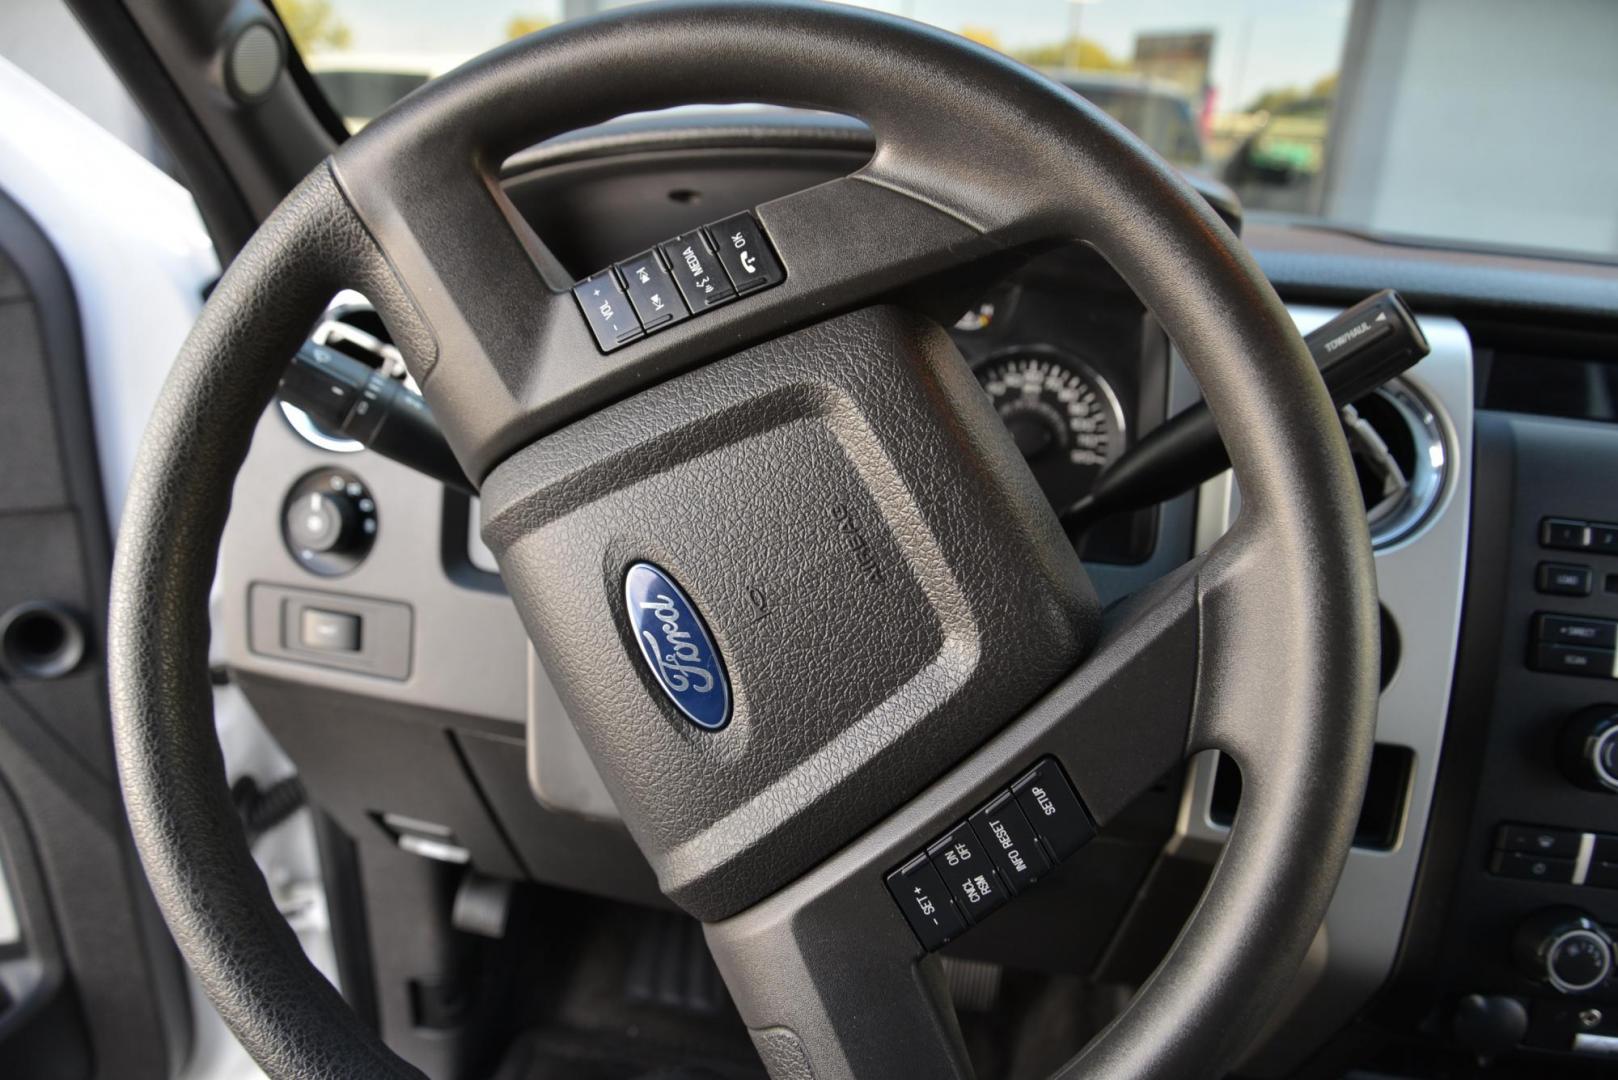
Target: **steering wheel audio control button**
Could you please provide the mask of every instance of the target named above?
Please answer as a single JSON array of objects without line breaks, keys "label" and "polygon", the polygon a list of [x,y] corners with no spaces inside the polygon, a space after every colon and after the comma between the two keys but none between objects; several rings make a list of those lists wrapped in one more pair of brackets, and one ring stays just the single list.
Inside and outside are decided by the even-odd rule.
[{"label": "steering wheel audio control button", "polygon": [[889,873],[885,879],[888,889],[923,946],[929,951],[938,948],[966,929],[966,923],[952,902],[943,881],[925,854],[918,854],[903,866]]},{"label": "steering wheel audio control button", "polygon": [[1009,792],[1001,795],[971,816],[969,823],[988,852],[1009,891],[1015,895],[1034,884],[1052,865],[1020,807]]},{"label": "steering wheel audio control button", "polygon": [[1009,897],[1009,892],[999,878],[986,849],[966,822],[960,822],[942,838],[927,849],[927,854],[959,907],[970,922],[976,924],[1002,905]]},{"label": "steering wheel audio control button", "polygon": [[1011,786],[1011,791],[1035,831],[1058,862],[1076,852],[1094,837],[1095,830],[1077,795],[1054,759],[1046,758]]},{"label": "steering wheel audio control button", "polygon": [[688,232],[575,284],[573,291],[602,352],[608,352],[736,298],[783,281],[786,274],[753,215],[744,211],[720,222]]},{"label": "steering wheel audio control button", "polygon": [[710,248],[701,230],[694,230],[662,245],[660,249],[687,305],[694,314],[736,298],[736,291],[714,252]]},{"label": "steering wheel audio control button", "polygon": [[629,299],[610,269],[595,275],[576,285],[573,292],[602,351],[609,352],[642,336],[644,332]]},{"label": "steering wheel audio control button", "polygon": [[708,234],[723,267],[731,279],[738,293],[743,294],[779,283],[785,275],[751,213],[744,212],[707,227]]},{"label": "steering wheel audio control button", "polygon": [[675,323],[689,317],[689,313],[678,293],[678,289],[655,250],[618,264],[617,268],[625,284],[626,290],[642,325],[648,333]]}]

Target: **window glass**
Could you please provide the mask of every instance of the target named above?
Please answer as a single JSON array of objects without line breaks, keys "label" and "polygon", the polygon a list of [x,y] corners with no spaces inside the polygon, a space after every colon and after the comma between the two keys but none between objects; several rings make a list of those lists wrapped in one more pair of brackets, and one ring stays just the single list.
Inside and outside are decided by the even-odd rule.
[{"label": "window glass", "polygon": [[[1618,66],[1610,56],[1618,35],[1618,3],[1603,0],[1263,0],[867,0],[866,5],[943,27],[1027,62],[1091,99],[1177,165],[1222,179],[1238,192],[1250,214],[1345,226],[1398,237],[1558,251],[1600,258],[1618,257],[1618,139]],[[630,0],[275,0],[295,42],[339,113],[356,129],[410,89],[505,40],[564,20],[626,7]]]}]

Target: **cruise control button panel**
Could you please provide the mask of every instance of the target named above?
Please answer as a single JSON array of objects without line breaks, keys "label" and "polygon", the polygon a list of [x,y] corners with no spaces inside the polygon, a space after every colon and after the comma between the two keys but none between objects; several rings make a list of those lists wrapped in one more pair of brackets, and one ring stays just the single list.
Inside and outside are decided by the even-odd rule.
[{"label": "cruise control button panel", "polygon": [[753,214],[744,212],[674,238],[577,284],[572,290],[602,352],[611,351],[749,293],[775,285],[785,280],[785,271]]},{"label": "cruise control button panel", "polygon": [[[935,949],[988,916],[1037,882],[1062,858],[1070,855],[1096,834],[1089,816],[1055,758],[1045,758],[1011,785],[886,876],[887,888],[926,950]],[[1031,818],[1023,804],[1026,797],[1038,808],[1038,820]]]}]

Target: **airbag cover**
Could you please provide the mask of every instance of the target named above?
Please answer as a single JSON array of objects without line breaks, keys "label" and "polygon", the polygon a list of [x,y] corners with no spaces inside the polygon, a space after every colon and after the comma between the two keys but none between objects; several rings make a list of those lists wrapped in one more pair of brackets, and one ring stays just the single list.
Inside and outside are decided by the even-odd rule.
[{"label": "airbag cover", "polygon": [[[543,662],[665,892],[694,915],[712,920],[740,910],[800,874],[897,806],[992,733],[1078,661],[1093,637],[1099,611],[1081,564],[991,407],[948,336],[934,324],[898,309],[874,307],[800,330],[649,390],[525,447],[491,473],[483,492],[483,529]],[[638,563],[653,564],[675,581],[703,620],[730,680],[730,717],[722,730],[702,730],[681,714],[643,657],[625,597],[626,574]]]}]

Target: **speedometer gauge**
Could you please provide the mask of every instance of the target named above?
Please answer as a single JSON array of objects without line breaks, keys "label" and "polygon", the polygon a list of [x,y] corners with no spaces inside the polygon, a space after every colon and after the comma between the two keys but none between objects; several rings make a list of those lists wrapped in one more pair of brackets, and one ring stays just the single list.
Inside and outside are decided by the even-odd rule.
[{"label": "speedometer gauge", "polygon": [[1123,450],[1124,419],[1114,390],[1079,358],[1045,346],[1013,348],[992,356],[976,373],[1049,500],[1057,507],[1068,506],[1089,491],[1098,473]]}]

